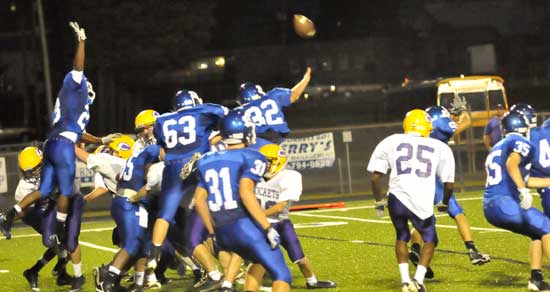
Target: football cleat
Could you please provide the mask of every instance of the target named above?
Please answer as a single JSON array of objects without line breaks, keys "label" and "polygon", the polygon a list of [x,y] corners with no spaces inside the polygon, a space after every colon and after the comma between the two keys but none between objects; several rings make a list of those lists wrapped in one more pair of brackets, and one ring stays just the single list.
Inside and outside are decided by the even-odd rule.
[{"label": "football cleat", "polygon": [[416,279],[413,279],[411,285],[409,287],[409,291],[414,292],[427,292],[427,291],[426,287],[422,284],[418,283]]},{"label": "football cleat", "polygon": [[161,284],[164,285],[168,284],[168,283],[172,282],[172,280],[164,275],[164,273],[157,273],[155,272],[156,277]]},{"label": "football cleat", "polygon": [[138,285],[134,283],[128,287],[127,290],[129,292],[143,292],[145,288],[144,285]]},{"label": "football cleat", "polygon": [[197,270],[193,270],[194,278],[193,288],[198,288],[205,284],[208,278],[208,276],[207,272],[203,269],[195,269]]},{"label": "football cleat", "polygon": [[473,265],[482,265],[491,261],[491,259],[489,255],[481,253],[478,250],[474,249],[469,249],[469,257],[472,264]]},{"label": "football cleat", "polygon": [[531,291],[550,291],[550,285],[546,282],[543,280],[538,281],[536,280],[529,280],[528,285],[528,290]]},{"label": "football cleat", "polygon": [[145,284],[145,290],[157,290],[162,288],[162,284],[158,281],[155,281],[147,280]]},{"label": "football cleat", "polygon": [[[409,253],[409,259],[413,264],[416,268],[419,263],[420,257],[419,253],[414,250],[411,250]],[[435,275],[431,267],[427,267],[426,271],[425,278],[429,279],[433,279]]]},{"label": "football cleat", "polygon": [[0,213],[0,230],[7,240],[10,240],[11,238],[11,221],[13,221],[13,219],[11,220],[9,220],[9,213],[7,217],[6,214],[2,213]]},{"label": "football cleat", "polygon": [[78,277],[73,277],[72,280],[70,292],[76,292],[82,290],[83,287],[86,281],[84,275],[82,275]]},{"label": "football cleat", "polygon": [[336,287],[336,283],[333,281],[328,280],[322,281],[320,280],[313,284],[306,283],[306,287],[309,289],[330,288],[334,288]]},{"label": "football cleat", "polygon": [[72,277],[64,270],[62,270],[58,272],[56,279],[56,284],[59,286],[72,285],[73,281],[73,277]]},{"label": "football cleat", "polygon": [[38,273],[35,272],[30,269],[23,271],[23,275],[26,279],[29,284],[30,289],[33,291],[40,291],[39,287],[38,286]]},{"label": "football cleat", "polygon": [[208,276],[207,275],[207,280],[200,286],[201,290],[200,288],[199,292],[204,292],[217,291],[221,289],[221,286],[224,280],[221,277],[218,281],[214,280]]}]

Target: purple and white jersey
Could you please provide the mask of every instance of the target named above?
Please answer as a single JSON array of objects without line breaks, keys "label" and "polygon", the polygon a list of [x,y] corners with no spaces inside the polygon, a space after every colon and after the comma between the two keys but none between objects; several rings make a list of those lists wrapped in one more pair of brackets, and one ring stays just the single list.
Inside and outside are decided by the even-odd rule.
[{"label": "purple and white jersey", "polygon": [[283,169],[276,175],[267,181],[263,180],[257,183],[255,190],[256,196],[260,202],[261,207],[265,210],[280,202],[288,201],[287,205],[282,212],[268,217],[268,219],[272,224],[289,218],[289,209],[293,202],[299,201],[302,191],[302,177],[300,173],[294,170]]},{"label": "purple and white jersey", "polygon": [[117,177],[118,175],[124,167],[126,162],[124,159],[105,153],[101,153],[97,154],[89,154],[86,162],[87,168],[95,172],[94,181],[95,187],[103,187],[107,189],[112,193],[116,193],[117,187]]},{"label": "purple and white jersey", "polygon": [[393,194],[404,205],[417,216],[423,220],[433,215],[434,197],[437,177],[444,183],[454,183],[455,165],[453,153],[448,145],[436,139],[407,134],[393,134],[379,143],[372,154],[367,168],[368,172],[379,172],[385,174],[391,169],[388,192]]}]

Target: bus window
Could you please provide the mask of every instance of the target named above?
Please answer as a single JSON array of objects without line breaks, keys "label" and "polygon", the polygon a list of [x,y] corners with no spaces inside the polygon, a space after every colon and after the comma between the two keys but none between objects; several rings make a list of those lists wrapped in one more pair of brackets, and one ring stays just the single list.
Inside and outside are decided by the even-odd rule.
[{"label": "bus window", "polygon": [[489,100],[490,110],[495,110],[498,104],[505,105],[505,100],[504,95],[502,90],[489,90],[488,92]]}]

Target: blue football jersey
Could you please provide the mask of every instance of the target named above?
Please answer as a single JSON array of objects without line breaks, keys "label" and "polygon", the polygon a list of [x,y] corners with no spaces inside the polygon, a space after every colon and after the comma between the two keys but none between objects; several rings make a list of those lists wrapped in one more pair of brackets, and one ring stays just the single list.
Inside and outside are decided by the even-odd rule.
[{"label": "blue football jersey", "polygon": [[530,141],[533,146],[534,144],[534,157],[531,169],[531,176],[536,177],[550,177],[550,127],[538,127],[530,129]]},{"label": "blue football jersey", "polygon": [[526,138],[518,134],[511,134],[499,142],[493,147],[486,160],[485,165],[487,173],[486,190],[485,188],[484,200],[488,200],[500,196],[509,196],[519,201],[519,192],[516,185],[509,175],[506,169],[506,162],[510,154],[514,152],[521,155],[521,161],[519,167],[522,177],[526,178],[529,172],[529,169],[533,160],[535,148]]},{"label": "blue football jersey", "polygon": [[261,179],[266,169],[266,159],[260,152],[245,148],[240,149],[224,150],[217,152],[209,152],[198,161],[197,169],[198,185],[208,191],[208,196],[207,200],[209,208],[216,226],[221,226],[231,223],[240,218],[247,216],[247,212],[241,200],[239,191],[240,179],[245,178],[249,178],[257,182]]},{"label": "blue football jersey", "polygon": [[77,134],[79,138],[89,121],[90,116],[89,111],[89,103],[87,80],[84,74],[82,74],[82,79],[80,83],[75,82],[73,78],[73,72],[71,71],[64,78],[62,87],[56,100],[54,110],[52,114],[52,127],[48,135],[48,138],[52,138],[63,132],[72,132]]},{"label": "blue football jersey", "polygon": [[260,99],[252,101],[237,108],[242,109],[247,117],[254,123],[256,127],[255,129],[257,134],[261,134],[270,131],[284,135],[288,134],[290,132],[283,112],[283,108],[289,106],[291,102],[290,98],[291,90],[286,88],[274,88],[268,92]]},{"label": "blue football jersey", "polygon": [[432,130],[430,134],[430,137],[441,141],[447,144],[451,138],[456,130],[457,129],[457,125],[451,118],[447,117],[441,117],[436,120],[432,122]]},{"label": "blue football jersey", "polygon": [[160,145],[149,145],[142,150],[135,153],[126,161],[126,165],[122,171],[120,180],[117,185],[118,189],[130,189],[135,191],[139,191],[146,183],[145,168],[147,164],[154,163],[159,161],[160,149]]},{"label": "blue football jersey", "polygon": [[195,106],[195,107],[164,114],[158,117],[154,125],[154,134],[158,143],[166,152],[165,161],[169,161],[190,158],[196,152],[204,153],[209,151],[209,137],[213,128],[217,126],[218,121],[226,114],[227,109],[220,105],[207,103]]}]

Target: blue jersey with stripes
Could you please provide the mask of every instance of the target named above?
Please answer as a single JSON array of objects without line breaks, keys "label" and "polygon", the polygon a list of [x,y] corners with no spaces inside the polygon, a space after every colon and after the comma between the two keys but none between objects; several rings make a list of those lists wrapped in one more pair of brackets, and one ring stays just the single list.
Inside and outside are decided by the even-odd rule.
[{"label": "blue jersey with stripes", "polygon": [[447,117],[441,117],[432,122],[432,130],[430,134],[430,137],[441,141],[447,144],[451,138],[456,130],[457,129],[457,125],[451,118]]},{"label": "blue jersey with stripes", "polygon": [[154,133],[158,144],[162,146],[166,154],[165,161],[177,160],[190,158],[196,152],[204,153],[209,151],[209,137],[213,128],[217,127],[218,121],[226,114],[227,109],[220,105],[207,103],[198,105],[194,107],[184,108],[178,111],[164,114],[158,117],[154,125]]},{"label": "blue jersey with stripes", "polygon": [[146,176],[145,169],[147,164],[155,163],[159,161],[160,149],[160,145],[149,145],[142,150],[135,153],[126,161],[126,165],[121,173],[121,177],[118,183],[118,189],[130,189],[135,191],[139,191],[146,183]]},{"label": "blue jersey with stripes", "polygon": [[248,215],[240,197],[239,188],[241,178],[249,178],[256,182],[260,180],[266,169],[266,158],[259,152],[251,149],[243,148],[239,149],[224,150],[217,152],[209,152],[198,161],[197,169],[198,185],[207,190],[208,194],[207,202],[213,219],[216,226],[222,226],[233,222]]},{"label": "blue jersey with stripes", "polygon": [[256,127],[255,129],[257,134],[262,134],[269,131],[285,135],[290,132],[283,112],[283,108],[289,106],[291,102],[290,98],[291,94],[291,90],[286,88],[274,88],[268,92],[260,99],[252,101],[237,108],[242,109],[247,117],[254,123]]},{"label": "blue jersey with stripes", "polygon": [[75,71],[71,71],[64,78],[62,87],[56,100],[54,110],[52,114],[52,126],[48,134],[48,138],[53,138],[63,132],[72,132],[77,134],[79,139],[89,121],[90,116],[89,111],[89,104],[91,104],[88,94],[87,80],[83,72],[80,83],[76,82],[73,77]]},{"label": "blue jersey with stripes", "polygon": [[537,127],[530,130],[530,142],[535,146],[533,150],[534,154],[534,158],[531,169],[531,176],[536,177],[550,177],[550,127]]},{"label": "blue jersey with stripes", "polygon": [[485,164],[487,174],[486,187],[484,195],[484,201],[486,202],[494,198],[502,196],[507,196],[519,201],[519,190],[508,173],[506,166],[506,162],[511,153],[518,153],[521,157],[521,161],[519,165],[519,169],[524,180],[529,173],[529,169],[533,160],[535,148],[526,138],[518,134],[512,133],[495,145],[487,157]]}]

